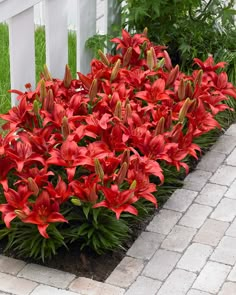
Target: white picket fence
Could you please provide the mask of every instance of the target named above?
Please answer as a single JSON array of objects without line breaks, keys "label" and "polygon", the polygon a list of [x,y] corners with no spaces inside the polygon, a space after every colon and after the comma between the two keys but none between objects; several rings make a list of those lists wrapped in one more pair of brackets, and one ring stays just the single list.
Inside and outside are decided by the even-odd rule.
[{"label": "white picket fence", "polygon": [[[77,70],[86,73],[89,71],[89,65],[92,57],[90,52],[85,47],[86,40],[97,32],[97,0],[79,0],[75,1],[71,0],[0,0],[0,22],[8,21],[9,27],[10,66],[11,80],[11,89],[19,89],[24,90],[25,83],[31,83],[32,86],[35,86],[35,53],[34,34],[35,30],[34,15],[34,7],[41,2],[43,2],[42,8],[44,17],[46,37],[46,63],[50,71],[54,77],[62,78],[64,74],[65,64],[68,64],[68,11],[73,7],[77,17],[76,27],[77,41]],[[104,28],[103,33],[107,32],[118,15],[118,9],[117,0],[99,0],[103,2],[103,20]],[[12,105],[16,105],[16,99],[14,95],[12,97]]]}]

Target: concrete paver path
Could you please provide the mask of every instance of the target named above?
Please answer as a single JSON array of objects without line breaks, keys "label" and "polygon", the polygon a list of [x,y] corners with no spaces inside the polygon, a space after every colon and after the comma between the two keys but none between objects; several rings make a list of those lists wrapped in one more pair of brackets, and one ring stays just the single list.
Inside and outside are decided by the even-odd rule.
[{"label": "concrete paver path", "polygon": [[12,294],[17,295],[141,295],[208,295],[212,294],[227,295],[236,295],[236,124],[233,124],[204,157],[198,165],[195,171],[186,177],[183,188],[176,190],[158,214],[154,218],[128,251],[126,256],[111,274],[104,283],[81,277],[77,278],[72,274],[33,264],[27,264],[21,261],[6,257],[0,255],[0,295]]}]

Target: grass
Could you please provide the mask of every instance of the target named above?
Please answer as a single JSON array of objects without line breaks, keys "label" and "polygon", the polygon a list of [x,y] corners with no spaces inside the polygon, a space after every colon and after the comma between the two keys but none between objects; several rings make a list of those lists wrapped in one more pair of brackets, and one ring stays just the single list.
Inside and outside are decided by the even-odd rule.
[{"label": "grass", "polygon": [[[7,24],[0,24],[0,54],[1,52],[0,59],[0,113],[5,113],[10,109],[11,105],[10,94],[7,92],[10,88],[10,71],[9,48],[9,35],[8,28]],[[43,70],[43,66],[46,62],[46,51],[45,32],[44,27],[37,27],[35,31],[35,48],[36,70],[36,81],[40,81],[40,74]],[[68,34],[68,63],[71,69],[73,77],[76,78],[76,36],[75,32],[69,31]]]}]

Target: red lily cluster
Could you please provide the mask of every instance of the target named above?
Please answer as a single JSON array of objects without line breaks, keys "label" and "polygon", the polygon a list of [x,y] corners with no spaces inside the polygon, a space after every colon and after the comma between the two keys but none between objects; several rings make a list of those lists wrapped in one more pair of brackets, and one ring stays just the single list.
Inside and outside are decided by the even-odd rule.
[{"label": "red lily cluster", "polygon": [[[91,72],[86,75],[78,73],[79,79],[72,79],[68,66],[63,80],[53,79],[46,67],[42,79],[33,92],[27,84],[27,92],[11,91],[18,94],[19,105],[12,108],[8,113],[0,116],[7,121],[3,128],[10,130],[5,137],[0,136],[0,181],[5,197],[5,203],[0,205],[0,210],[6,226],[10,227],[12,219],[17,218],[24,223],[36,224],[41,235],[48,239],[46,229],[51,223],[68,221],[60,212],[61,204],[70,201],[77,206],[90,203],[93,208],[105,207],[115,212],[117,219],[123,211],[138,215],[135,204],[141,197],[158,206],[153,193],[157,191],[156,184],[150,182],[150,175],[155,175],[159,180],[159,185],[165,181],[160,164],[162,160],[180,170],[182,166],[188,173],[188,167],[184,160],[188,154],[196,158],[200,150],[199,146],[193,143],[193,139],[215,128],[221,128],[213,116],[229,107],[222,102],[230,96],[236,98],[236,89],[227,80],[227,75],[224,71],[217,75],[216,70],[224,67],[224,62],[214,64],[213,58],[209,57],[205,62],[195,59],[194,63],[201,67],[190,75],[180,72],[178,65],[173,67],[168,54],[163,46],[155,46],[150,42],[145,33],[131,36],[123,29],[122,39],[116,38],[111,40],[117,44],[118,53],[114,55],[105,55],[100,51],[101,60],[92,60],[91,65]],[[10,185],[9,176],[14,177],[14,184]]]}]

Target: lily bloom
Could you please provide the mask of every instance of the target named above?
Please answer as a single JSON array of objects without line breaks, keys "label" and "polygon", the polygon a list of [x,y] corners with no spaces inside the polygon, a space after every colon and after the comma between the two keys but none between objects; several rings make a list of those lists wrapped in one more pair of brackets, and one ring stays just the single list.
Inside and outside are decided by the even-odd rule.
[{"label": "lily bloom", "polygon": [[93,208],[104,207],[106,207],[115,212],[117,220],[118,219],[119,219],[122,212],[128,212],[132,214],[137,215],[138,213],[137,209],[133,206],[131,204],[136,202],[138,199],[134,194],[134,190],[129,189],[124,191],[119,191],[119,189],[117,185],[111,185],[111,188],[103,187],[101,186],[100,188],[104,195],[105,198],[106,199],[94,205]]},{"label": "lily bloom", "polygon": [[26,223],[36,224],[38,228],[40,234],[45,238],[49,238],[49,237],[46,231],[50,223],[61,222],[68,222],[64,217],[63,215],[59,213],[59,207],[58,203],[54,202],[52,203],[50,199],[49,194],[47,191],[43,190],[39,196],[38,197],[34,205],[33,204],[33,209],[30,213],[23,221]]},{"label": "lily bloom", "polygon": [[10,228],[10,222],[15,218],[18,216],[17,212],[20,212],[21,216],[25,217],[30,213],[30,209],[29,209],[27,200],[32,194],[32,192],[28,190],[28,187],[24,185],[19,185],[17,191],[16,191],[12,189],[8,189],[8,191],[4,193],[7,203],[8,204],[0,204],[0,212],[2,212],[2,217],[5,223],[7,228]]},{"label": "lily bloom", "polygon": [[45,162],[48,164],[52,164],[60,166],[64,166],[67,172],[69,183],[73,179],[77,166],[85,165],[94,166],[94,164],[91,158],[86,155],[87,151],[87,148],[83,147],[79,147],[75,141],[71,141],[67,140],[65,141],[64,141],[60,148],[61,149],[53,149],[50,153],[51,157]]},{"label": "lily bloom", "polygon": [[226,64],[226,62],[220,62],[216,64],[214,64],[214,60],[212,56],[209,56],[204,62],[197,58],[194,58],[194,63],[198,65],[198,66],[202,68],[203,71],[214,71],[218,69],[219,68],[224,68]]}]

